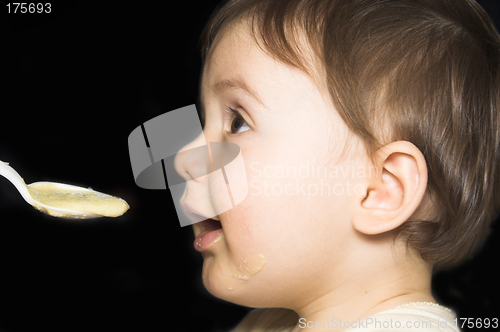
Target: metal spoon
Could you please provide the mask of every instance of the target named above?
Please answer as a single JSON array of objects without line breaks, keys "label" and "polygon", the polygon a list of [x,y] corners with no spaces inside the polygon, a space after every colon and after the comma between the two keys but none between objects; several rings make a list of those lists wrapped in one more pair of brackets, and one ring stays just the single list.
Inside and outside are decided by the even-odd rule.
[{"label": "metal spoon", "polygon": [[4,177],[14,185],[27,203],[33,206],[37,209],[45,213],[54,216],[75,219],[85,219],[101,217],[106,215],[88,212],[84,212],[76,210],[70,210],[53,206],[47,205],[35,199],[32,194],[33,192],[33,188],[40,185],[49,185],[57,189],[60,193],[80,191],[83,195],[89,194],[105,198],[111,198],[119,200],[124,203],[125,207],[123,213],[128,209],[128,204],[123,200],[119,198],[82,187],[59,183],[51,182],[38,182],[26,185],[23,178],[11,167],[7,163],[0,161],[0,175]]}]

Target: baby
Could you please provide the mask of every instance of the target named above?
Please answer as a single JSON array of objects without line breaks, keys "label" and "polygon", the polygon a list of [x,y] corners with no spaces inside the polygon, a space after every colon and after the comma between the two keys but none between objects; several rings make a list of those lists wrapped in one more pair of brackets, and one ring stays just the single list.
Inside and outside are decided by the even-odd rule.
[{"label": "baby", "polygon": [[194,224],[195,247],[204,257],[202,278],[205,288],[216,297],[255,309],[233,331],[459,331],[460,324],[451,310],[436,303],[431,291],[431,278],[434,270],[459,262],[479,248],[499,207],[500,101],[500,38],[490,19],[475,0],[229,0],[210,19],[201,38],[204,59],[200,100],[203,134],[183,149],[191,149],[205,142],[229,142],[239,145],[244,161],[248,193],[242,202],[222,213],[217,213],[217,192],[206,178],[194,176],[199,165],[193,158],[177,158],[176,169],[188,182],[182,201],[187,212],[213,218]]}]

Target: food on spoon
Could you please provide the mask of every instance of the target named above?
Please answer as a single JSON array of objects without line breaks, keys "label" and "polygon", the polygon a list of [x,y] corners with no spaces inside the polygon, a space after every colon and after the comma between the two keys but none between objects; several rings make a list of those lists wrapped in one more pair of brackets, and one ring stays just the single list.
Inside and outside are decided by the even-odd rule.
[{"label": "food on spoon", "polygon": [[[49,207],[51,207],[109,217],[117,217],[125,213],[129,208],[127,202],[120,198],[85,188],[74,189],[69,186],[59,185],[47,182],[39,182],[28,185],[27,187],[33,199]],[[56,217],[65,217],[67,214],[56,210],[49,209],[35,202],[35,207],[43,212]]]}]

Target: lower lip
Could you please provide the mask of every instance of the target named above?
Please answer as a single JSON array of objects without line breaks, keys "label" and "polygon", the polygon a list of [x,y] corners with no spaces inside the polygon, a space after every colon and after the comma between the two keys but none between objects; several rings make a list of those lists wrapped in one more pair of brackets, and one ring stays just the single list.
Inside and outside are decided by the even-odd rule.
[{"label": "lower lip", "polygon": [[193,244],[195,249],[198,251],[204,251],[208,249],[215,244],[219,242],[223,235],[223,230],[221,229],[217,229],[215,230],[206,230],[202,232],[197,236],[196,237]]}]

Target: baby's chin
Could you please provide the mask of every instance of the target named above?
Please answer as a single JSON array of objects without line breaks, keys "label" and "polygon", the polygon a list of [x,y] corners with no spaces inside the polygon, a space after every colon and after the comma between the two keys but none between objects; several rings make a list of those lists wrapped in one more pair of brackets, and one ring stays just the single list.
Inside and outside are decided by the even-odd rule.
[{"label": "baby's chin", "polygon": [[241,305],[247,306],[251,306],[255,304],[255,296],[261,292],[258,291],[260,282],[258,276],[259,272],[265,267],[265,254],[249,255],[240,259],[234,259],[225,252],[218,251],[217,253],[211,252],[207,252],[203,253],[204,262],[202,272],[202,278],[204,286],[210,294],[218,298]]}]

